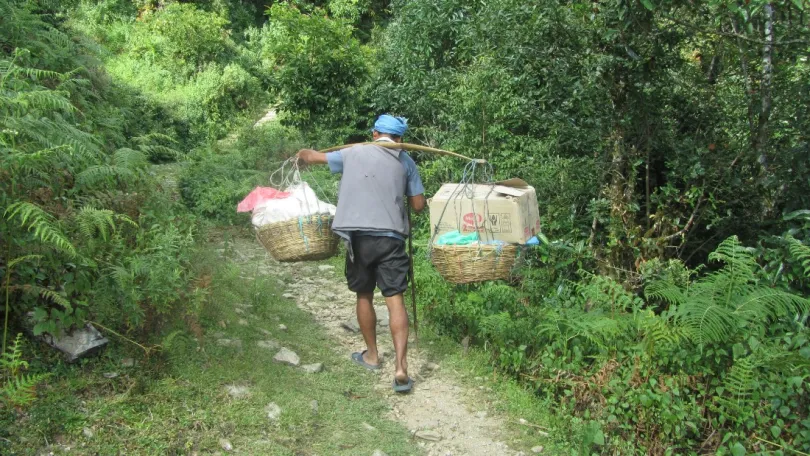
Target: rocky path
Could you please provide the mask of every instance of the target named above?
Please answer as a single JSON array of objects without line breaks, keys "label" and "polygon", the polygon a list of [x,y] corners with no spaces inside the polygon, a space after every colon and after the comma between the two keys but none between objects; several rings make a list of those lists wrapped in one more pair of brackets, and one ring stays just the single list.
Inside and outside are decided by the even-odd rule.
[{"label": "rocky path", "polygon": [[[520,455],[524,453],[511,450],[503,441],[503,422],[479,406],[485,403],[484,391],[466,388],[454,380],[454,373],[445,371],[441,365],[431,362],[429,352],[423,347],[416,351],[412,333],[409,352],[409,372],[416,382],[413,392],[408,395],[398,395],[392,391],[391,384],[394,372],[393,351],[388,325],[388,312],[379,293],[375,298],[378,321],[378,341],[383,359],[383,367],[380,373],[368,373],[377,377],[375,387],[391,406],[391,419],[402,423],[412,432],[418,444],[429,456],[494,455]],[[327,331],[334,342],[333,348],[349,362],[349,354],[364,347],[354,313],[354,295],[346,289],[342,276],[330,265],[307,263],[280,264],[272,260],[258,243],[250,239],[240,239],[234,245],[239,261],[257,263],[259,274],[271,277],[284,287],[284,297],[295,301],[300,308],[310,313]]]}]

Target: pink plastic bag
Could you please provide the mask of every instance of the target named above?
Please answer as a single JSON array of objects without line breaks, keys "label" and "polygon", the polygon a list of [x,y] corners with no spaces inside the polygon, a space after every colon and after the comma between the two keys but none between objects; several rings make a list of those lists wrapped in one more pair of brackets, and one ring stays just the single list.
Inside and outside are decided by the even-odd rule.
[{"label": "pink plastic bag", "polygon": [[237,212],[248,212],[253,210],[256,206],[265,201],[273,199],[282,199],[287,198],[292,194],[269,187],[257,187],[240,202],[237,207]]}]

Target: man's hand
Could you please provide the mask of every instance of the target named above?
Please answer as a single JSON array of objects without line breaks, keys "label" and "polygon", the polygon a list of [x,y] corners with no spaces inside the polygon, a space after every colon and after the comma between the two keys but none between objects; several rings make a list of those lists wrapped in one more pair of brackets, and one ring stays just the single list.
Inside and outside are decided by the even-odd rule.
[{"label": "man's hand", "polygon": [[310,149],[302,149],[298,151],[297,156],[299,164],[327,164],[326,154],[317,152],[317,151]]}]

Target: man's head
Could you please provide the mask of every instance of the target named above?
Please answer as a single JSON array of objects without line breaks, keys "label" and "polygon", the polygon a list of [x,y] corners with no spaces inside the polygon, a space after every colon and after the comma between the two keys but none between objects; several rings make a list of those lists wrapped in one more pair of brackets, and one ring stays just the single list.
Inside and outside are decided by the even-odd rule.
[{"label": "man's head", "polygon": [[374,141],[381,137],[386,136],[397,142],[401,142],[401,138],[407,130],[407,119],[400,117],[394,117],[387,114],[383,114],[377,118],[372,132]]}]

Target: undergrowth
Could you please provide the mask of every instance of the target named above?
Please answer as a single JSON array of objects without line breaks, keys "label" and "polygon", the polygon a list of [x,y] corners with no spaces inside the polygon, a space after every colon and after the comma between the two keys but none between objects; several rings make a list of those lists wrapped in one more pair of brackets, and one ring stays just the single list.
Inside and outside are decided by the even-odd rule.
[{"label": "undergrowth", "polygon": [[[472,286],[450,286],[424,261],[417,262],[417,282],[423,311],[439,331],[459,339],[467,338],[491,351],[495,368],[510,375],[553,403],[563,428],[575,416],[586,424],[576,431],[581,454],[660,454],[693,453],[696,448],[711,448],[721,454],[739,454],[740,449],[760,453],[810,450],[810,421],[806,419],[810,394],[810,335],[807,330],[808,300],[784,285],[775,288],[765,283],[757,252],[730,237],[710,257],[712,271],[692,271],[669,264],[647,277],[643,295],[632,293],[611,279],[580,271],[577,281],[562,281],[538,295],[535,287],[515,287],[501,282]],[[541,270],[523,269],[520,281],[527,283]]]}]

